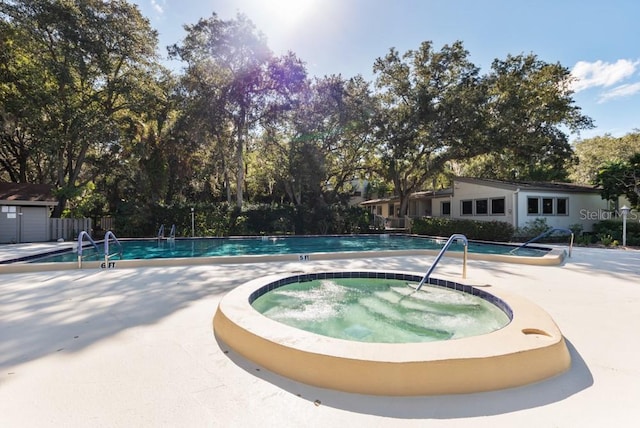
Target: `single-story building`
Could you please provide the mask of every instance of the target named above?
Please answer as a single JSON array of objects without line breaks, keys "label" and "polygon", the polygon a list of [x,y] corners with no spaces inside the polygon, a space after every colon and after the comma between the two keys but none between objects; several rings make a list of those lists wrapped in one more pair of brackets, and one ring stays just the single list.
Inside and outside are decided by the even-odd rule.
[{"label": "single-story building", "polygon": [[48,242],[50,234],[50,223],[49,219],[52,208],[59,203],[53,195],[52,186],[39,184],[15,183],[0,182],[0,243]]},{"label": "single-story building", "polygon": [[[462,177],[453,178],[453,186],[448,189],[416,193],[409,196],[408,218],[427,217],[446,217],[487,221],[502,221],[510,223],[516,228],[521,228],[538,218],[545,218],[550,227],[566,228],[580,223],[585,231],[591,231],[593,224],[606,218],[610,208],[608,201],[602,199],[600,191],[597,187],[575,184],[552,182],[522,182]],[[384,217],[387,225],[392,224],[401,229],[408,222],[399,216],[400,204],[399,198],[385,198],[366,201],[360,204],[377,216]]]}]

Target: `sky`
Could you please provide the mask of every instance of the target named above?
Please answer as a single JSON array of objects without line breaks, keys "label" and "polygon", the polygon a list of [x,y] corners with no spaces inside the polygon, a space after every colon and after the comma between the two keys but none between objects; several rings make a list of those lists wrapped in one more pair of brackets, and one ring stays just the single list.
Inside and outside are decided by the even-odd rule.
[{"label": "sky", "polygon": [[431,41],[437,51],[444,45],[460,40],[469,52],[470,60],[481,68],[481,73],[488,73],[493,59],[505,60],[508,55],[535,54],[540,60],[550,63],[559,63],[570,70],[575,78],[573,98],[584,114],[592,118],[596,127],[571,136],[572,141],[608,134],[618,137],[640,129],[640,26],[637,22],[640,12],[640,2],[636,0],[316,0],[132,0],[159,33],[159,44],[162,55],[166,53],[165,47],[180,42],[186,35],[183,26],[215,14],[222,20],[234,19],[238,13],[245,14],[266,37],[270,49],[278,56],[292,50],[306,64],[309,76],[340,74],[346,78],[360,74],[370,81],[374,79],[372,68],[376,58],[384,57],[391,47],[402,53],[419,47],[423,41]]}]

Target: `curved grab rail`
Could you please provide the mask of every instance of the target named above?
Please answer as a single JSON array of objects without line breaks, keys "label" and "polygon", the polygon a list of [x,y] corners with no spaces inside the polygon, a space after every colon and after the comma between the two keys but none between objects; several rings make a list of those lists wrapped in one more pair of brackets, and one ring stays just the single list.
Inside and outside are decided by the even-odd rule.
[{"label": "curved grab rail", "polygon": [[83,230],[79,233],[77,241],[78,266],[80,268],[82,268],[82,259],[83,245],[82,243],[85,236],[87,239],[93,246],[95,248],[96,254],[99,254],[99,249],[96,243],[91,237],[88,232]]},{"label": "curved grab rail", "polygon": [[461,234],[452,234],[448,239],[445,244],[436,257],[433,263],[428,270],[423,278],[417,286],[416,291],[419,291],[425,283],[427,283],[431,274],[440,260],[443,256],[446,251],[453,242],[458,240],[462,240],[464,246],[463,265],[463,273],[462,275],[463,279],[466,278],[467,251],[468,249],[468,240],[465,235]]},{"label": "curved grab rail", "polygon": [[173,223],[170,232],[168,240],[169,239],[175,239],[176,231],[176,227]]},{"label": "curved grab rail", "polygon": [[164,224],[162,224],[159,229],[157,235],[157,239],[160,240],[164,238]]},{"label": "curved grab rail", "polygon": [[119,250],[118,253],[121,259],[122,257],[122,246],[115,235],[112,231],[107,231],[105,235],[104,242],[104,251],[105,267],[107,267],[109,262],[109,258],[112,256],[109,253],[109,244],[111,237],[118,246]]},{"label": "curved grab rail", "polygon": [[523,248],[529,244],[537,241],[547,236],[552,234],[554,232],[559,231],[566,232],[570,234],[570,240],[568,256],[571,257],[572,249],[574,238],[574,234],[572,230],[567,228],[556,227],[546,231],[535,237],[527,241],[511,251],[511,253],[515,253],[519,249]]}]

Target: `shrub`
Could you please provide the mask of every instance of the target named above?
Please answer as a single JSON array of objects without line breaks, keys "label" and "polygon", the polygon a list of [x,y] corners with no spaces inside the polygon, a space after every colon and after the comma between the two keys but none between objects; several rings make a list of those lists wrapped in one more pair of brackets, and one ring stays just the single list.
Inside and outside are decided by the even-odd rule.
[{"label": "shrub", "polygon": [[[593,229],[595,235],[599,237],[606,237],[608,236],[621,243],[622,241],[622,229],[623,225],[621,220],[605,220],[594,224]],[[626,243],[630,246],[640,246],[640,222],[631,220],[627,220],[627,236]]]},{"label": "shrub", "polygon": [[551,229],[551,227],[547,223],[547,218],[536,218],[536,219],[526,222],[525,227],[517,228],[514,234],[514,238],[519,241],[525,241],[536,237],[542,234]]},{"label": "shrub", "polygon": [[423,235],[436,236],[449,236],[455,233],[462,233],[470,239],[490,241],[510,241],[514,232],[513,226],[507,222],[495,221],[479,221],[463,219],[440,218],[430,218],[414,219],[412,226],[412,233]]}]

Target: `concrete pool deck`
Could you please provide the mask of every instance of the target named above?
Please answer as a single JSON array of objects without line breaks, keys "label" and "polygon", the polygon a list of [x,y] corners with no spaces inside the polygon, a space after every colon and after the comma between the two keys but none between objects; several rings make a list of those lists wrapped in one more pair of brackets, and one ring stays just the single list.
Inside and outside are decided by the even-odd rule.
[{"label": "concrete pool deck", "polygon": [[[272,373],[240,357],[213,336],[211,321],[221,297],[236,286],[264,274],[359,269],[425,271],[434,257],[414,256],[293,262],[155,267],[104,270],[90,269],[0,275],[0,427],[166,426],[171,427],[318,427],[343,426],[394,427],[402,426],[549,427],[636,426],[640,413],[640,339],[640,251],[576,248],[562,266],[532,266],[469,260],[468,278],[529,299],[550,314],[564,335],[573,359],[570,371],[541,383],[499,391],[473,394],[420,397],[379,397],[337,392],[297,383]],[[461,260],[446,257],[435,270],[434,277],[459,279]],[[4,251],[15,252],[16,246],[0,246],[0,260]]]}]

